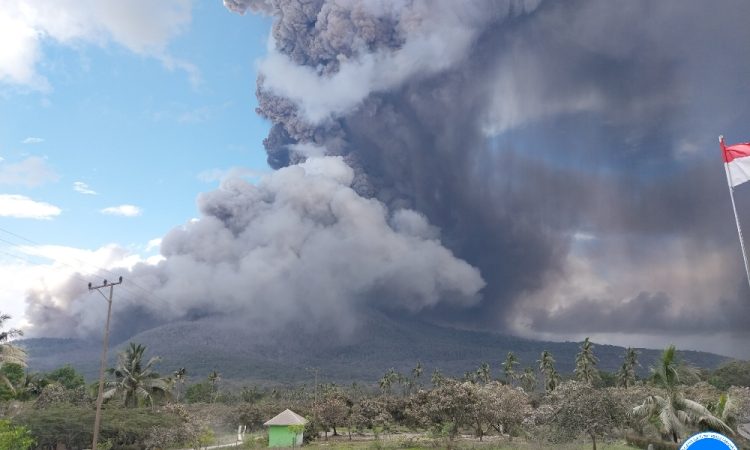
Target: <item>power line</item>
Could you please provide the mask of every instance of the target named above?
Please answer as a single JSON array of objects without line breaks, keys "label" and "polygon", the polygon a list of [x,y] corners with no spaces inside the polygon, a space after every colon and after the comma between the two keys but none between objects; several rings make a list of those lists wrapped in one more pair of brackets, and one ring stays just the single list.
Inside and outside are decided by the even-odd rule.
[{"label": "power line", "polygon": [[[90,267],[88,269],[76,267],[62,260],[61,258],[49,255],[30,255],[38,258],[42,258],[53,261],[68,267],[75,273],[83,273],[83,275],[92,275],[98,272],[103,272],[115,277],[119,276],[110,270],[83,260],[72,255],[68,255],[69,259],[74,260],[83,265]],[[128,284],[141,290],[144,293],[139,293],[123,285],[120,287],[134,297],[126,297],[126,299],[131,300],[135,298],[142,297],[153,300],[157,300],[162,303],[167,305],[171,303],[158,296],[148,289],[137,283],[133,280],[128,280]],[[36,246],[45,247],[54,246],[47,244],[43,244],[11,231],[4,228],[0,227],[0,231]],[[28,255],[29,253],[25,251],[23,245],[0,238],[0,242],[19,248],[23,253]],[[34,262],[26,258],[22,258],[17,255],[6,253],[11,256],[34,264]],[[85,282],[89,282],[73,274],[72,276]],[[90,268],[96,269],[93,272]]]}]

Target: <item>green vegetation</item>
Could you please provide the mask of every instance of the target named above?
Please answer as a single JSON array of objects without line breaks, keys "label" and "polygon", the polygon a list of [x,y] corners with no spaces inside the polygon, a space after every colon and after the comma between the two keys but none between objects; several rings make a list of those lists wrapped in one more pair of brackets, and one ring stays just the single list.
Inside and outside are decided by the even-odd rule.
[{"label": "green vegetation", "polygon": [[22,426],[14,426],[9,422],[5,420],[0,420],[0,450],[26,450],[30,448],[34,445],[35,441],[28,429]]},{"label": "green vegetation", "polygon": [[153,406],[155,396],[169,396],[169,381],[154,371],[154,365],[159,362],[160,357],[153,357],[144,364],[143,359],[146,348],[141,345],[130,343],[129,347],[118,355],[118,364],[116,368],[109,369],[108,373],[115,378],[107,382],[103,398],[108,399],[120,396],[124,405],[131,408],[147,403]]}]

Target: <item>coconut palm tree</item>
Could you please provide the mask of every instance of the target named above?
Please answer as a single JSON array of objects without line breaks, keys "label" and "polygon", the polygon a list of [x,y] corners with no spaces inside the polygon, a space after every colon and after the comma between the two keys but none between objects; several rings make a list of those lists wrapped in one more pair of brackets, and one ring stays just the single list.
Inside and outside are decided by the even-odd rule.
[{"label": "coconut palm tree", "polygon": [[207,378],[212,387],[212,391],[214,395],[212,401],[215,402],[218,396],[218,390],[217,385],[218,383],[221,379],[221,374],[215,370],[213,370],[208,376]]},{"label": "coconut palm tree", "polygon": [[626,388],[635,383],[636,377],[636,369],[639,365],[637,358],[638,352],[634,349],[629,347],[625,353],[623,363],[617,374],[617,379],[618,385]]},{"label": "coconut palm tree", "polygon": [[491,377],[491,369],[489,363],[483,361],[477,370],[477,378],[486,384],[490,381]]},{"label": "coconut palm tree", "polygon": [[510,385],[512,385],[516,378],[515,367],[519,362],[517,358],[513,352],[508,352],[505,360],[502,365],[506,381]]},{"label": "coconut palm tree", "polygon": [[662,435],[678,443],[688,426],[697,426],[714,430],[731,435],[734,434],[732,429],[705,407],[699,403],[685,398],[679,388],[680,382],[675,346],[671,345],[665,349],[656,365],[652,370],[652,382],[665,389],[665,395],[649,395],[643,403],[632,410],[632,416],[649,422],[657,424]]},{"label": "coconut palm tree", "polygon": [[536,390],[537,384],[537,378],[533,368],[531,367],[526,367],[523,373],[520,377],[520,382],[522,387],[527,394],[531,394]]},{"label": "coconut palm tree", "polygon": [[593,345],[587,336],[580,347],[580,352],[577,354],[576,359],[575,375],[578,380],[592,386],[594,381],[600,378],[596,365],[599,359],[593,354]]},{"label": "coconut palm tree", "polygon": [[[6,331],[2,331],[4,323],[12,317],[6,314],[0,314],[0,368],[5,364],[17,364],[24,367],[26,366],[26,354],[24,350],[11,343],[12,339],[23,335],[22,331],[17,329],[10,329]],[[0,373],[0,383],[7,385],[15,393],[15,389],[6,376]]]},{"label": "coconut palm tree", "polygon": [[540,372],[543,374],[546,392],[551,392],[559,385],[561,378],[554,366],[555,361],[550,351],[544,350],[541,355],[540,360],[538,360]]},{"label": "coconut palm tree", "polygon": [[183,367],[173,372],[173,378],[176,384],[175,389],[175,399],[178,403],[179,401],[181,389],[186,381],[187,377],[187,370]]},{"label": "coconut palm tree", "polygon": [[146,348],[140,344],[130,343],[127,349],[119,354],[117,367],[109,369],[108,373],[115,378],[106,382],[107,389],[104,393],[105,400],[118,396],[122,396],[123,402],[126,407],[136,407],[143,402],[147,402],[153,406],[155,396],[160,395],[169,396],[169,381],[154,371],[154,365],[160,361],[160,357],[152,357],[144,364],[143,359]]}]

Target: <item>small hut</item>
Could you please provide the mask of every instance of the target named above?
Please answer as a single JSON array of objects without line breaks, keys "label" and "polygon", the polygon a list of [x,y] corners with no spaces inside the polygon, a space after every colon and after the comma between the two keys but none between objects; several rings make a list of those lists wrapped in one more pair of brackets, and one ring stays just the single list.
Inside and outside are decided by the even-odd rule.
[{"label": "small hut", "polygon": [[268,427],[269,447],[288,447],[301,446],[303,441],[303,433],[300,428],[309,422],[308,420],[288,409],[287,409],[263,424]]}]

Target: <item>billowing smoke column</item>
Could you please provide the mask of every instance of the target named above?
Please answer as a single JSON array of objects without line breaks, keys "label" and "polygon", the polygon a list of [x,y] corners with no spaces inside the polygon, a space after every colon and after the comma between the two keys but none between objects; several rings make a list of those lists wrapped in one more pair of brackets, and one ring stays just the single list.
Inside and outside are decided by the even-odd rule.
[{"label": "billowing smoke column", "polygon": [[274,124],[264,143],[271,167],[284,167],[316,154],[339,155],[355,170],[354,187],[361,196],[378,199],[391,208],[414,208],[442,231],[442,243],[480,270],[487,283],[480,302],[472,306],[443,304],[432,310],[433,319],[552,337],[611,332],[657,335],[705,335],[721,331],[746,336],[747,328],[737,318],[750,312],[750,295],[744,285],[715,140],[719,131],[740,133],[741,117],[748,117],[750,85],[742,81],[750,71],[747,54],[750,31],[741,23],[750,11],[747,2],[728,1],[717,4],[636,1],[617,6],[600,2],[361,0],[225,0],[225,5],[236,13],[257,12],[275,17],[268,55],[260,64],[257,88],[258,112]]},{"label": "billowing smoke column", "polygon": [[[256,315],[261,308],[288,317],[301,314],[323,317],[328,311],[375,307],[423,313],[438,321],[553,338],[612,333],[649,336],[676,336],[693,343],[724,333],[714,346],[748,338],[746,326],[737,318],[749,316],[750,294],[745,286],[715,138],[719,133],[748,139],[750,84],[748,2],[631,1],[621,4],[583,0],[564,2],[504,0],[224,0],[231,11],[266,14],[275,18],[267,55],[260,63],[257,84],[258,112],[273,124],[264,144],[274,173],[257,188],[235,180],[200,198],[201,219],[167,235],[161,248],[166,259],[156,267],[137,267],[132,274],[169,302],[162,319],[223,312]],[[44,324],[44,301],[31,301],[34,320]],[[738,193],[741,211],[750,212],[750,193]],[[75,311],[77,301],[62,302],[66,311]]]}]

